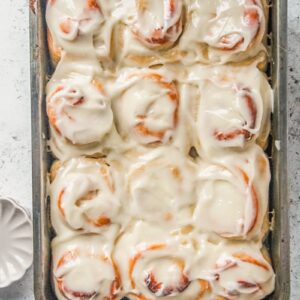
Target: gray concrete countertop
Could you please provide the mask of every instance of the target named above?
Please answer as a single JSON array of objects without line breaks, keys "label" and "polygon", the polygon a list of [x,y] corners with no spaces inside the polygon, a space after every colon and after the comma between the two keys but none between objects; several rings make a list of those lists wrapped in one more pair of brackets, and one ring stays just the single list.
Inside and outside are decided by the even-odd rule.
[{"label": "gray concrete countertop", "polygon": [[[29,55],[28,10],[28,0],[6,0],[0,2],[0,34],[1,38],[0,49],[0,89],[1,93],[0,104],[0,194],[17,198],[26,208],[31,209],[31,168],[30,101]],[[289,0],[289,46],[288,51],[289,57],[288,110],[289,118],[288,122],[289,178],[290,227],[291,237],[291,300],[300,300],[300,167],[300,0]],[[5,289],[0,289],[0,300],[33,300],[32,269],[30,269],[22,280]]]},{"label": "gray concrete countertop", "polygon": [[290,222],[291,248],[291,299],[296,300],[300,299],[300,0],[289,0],[288,3],[289,7],[288,34],[288,73],[288,137],[288,168],[289,172],[288,176],[289,182]]}]

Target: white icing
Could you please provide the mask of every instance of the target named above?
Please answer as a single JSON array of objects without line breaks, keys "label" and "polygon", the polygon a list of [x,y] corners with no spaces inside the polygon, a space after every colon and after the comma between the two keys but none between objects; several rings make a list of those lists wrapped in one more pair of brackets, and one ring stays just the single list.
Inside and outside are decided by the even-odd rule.
[{"label": "white icing", "polygon": [[174,61],[173,55],[178,59],[180,52],[172,53],[172,50],[178,41],[183,30],[184,5],[182,0],[156,0],[152,1],[146,0],[122,0],[118,10],[119,24],[116,26],[118,34],[116,42],[121,51],[116,52],[116,60],[119,65],[139,65],[144,66],[166,61]]},{"label": "white icing", "polygon": [[109,0],[111,1],[99,0],[53,0],[48,2],[46,16],[47,22],[55,47],[61,49],[70,54],[83,56],[90,55],[92,56],[97,55],[98,58],[103,59],[110,59],[111,54],[111,42],[113,27],[117,20],[112,17],[112,12],[119,1]]},{"label": "white icing", "polygon": [[[261,48],[261,42],[265,32],[265,16],[262,1],[258,0],[214,0],[212,1],[200,0],[188,1],[188,5],[189,17],[185,31],[180,41],[180,48],[184,49],[190,52],[186,60],[187,63],[192,63],[196,60],[203,61],[219,62],[223,63],[229,61],[243,60],[256,54]],[[244,56],[246,51],[249,56]]]},{"label": "white icing", "polygon": [[51,212],[52,224],[57,234],[62,234],[68,230],[90,232],[101,232],[108,229],[108,227],[115,224],[119,224],[120,220],[119,217],[121,204],[120,201],[122,197],[121,190],[121,179],[118,175],[118,167],[114,163],[102,160],[83,158],[70,160],[62,165],[57,172],[54,180],[51,185]]},{"label": "white icing", "polygon": [[206,251],[210,252],[205,259],[199,260],[198,266],[196,263],[194,270],[195,274],[193,275],[209,281],[211,286],[212,292],[206,299],[216,299],[216,297],[225,297],[219,299],[228,299],[255,300],[264,299],[267,295],[271,293],[274,288],[275,278],[274,273],[270,264],[263,256],[257,244],[251,243],[222,243],[215,245],[205,244]]},{"label": "white icing", "polygon": [[254,66],[242,67],[231,67],[227,66],[213,67],[200,67],[196,66],[191,68],[189,79],[199,85],[200,93],[198,112],[196,119],[197,137],[199,140],[199,151],[203,156],[212,157],[218,154],[222,155],[224,151],[236,148],[243,148],[248,144],[256,141],[262,146],[264,146],[269,133],[272,92],[270,87],[264,75]]},{"label": "white icing", "polygon": [[115,113],[120,133],[126,138],[130,136],[134,139],[143,144],[148,144],[156,142],[167,143],[171,140],[178,124],[178,119],[179,95],[175,84],[162,76],[158,73],[149,70],[149,73],[145,73],[129,74],[126,84],[126,88],[117,100],[115,104]]},{"label": "white icing", "polygon": [[185,224],[190,222],[192,206],[195,202],[194,185],[194,165],[180,154],[181,153],[171,148],[159,148],[139,157],[130,167],[126,179],[127,183],[126,188],[128,192],[127,198],[129,211],[131,215],[137,218],[151,222],[165,224]]},{"label": "white icing", "polygon": [[268,189],[270,178],[270,173],[268,161],[263,152],[259,147],[253,145],[245,151],[231,155],[225,155],[214,164],[200,163],[199,168],[197,186],[197,204],[194,215],[194,221],[201,231],[205,231],[214,232],[224,237],[231,238],[250,238],[260,237],[268,206]]},{"label": "white icing", "polygon": [[[47,111],[49,116],[51,136],[50,144],[52,152],[61,160],[59,168],[51,174],[53,180],[50,187],[52,225],[57,235],[52,243],[53,255],[53,279],[58,299],[98,300],[121,299],[124,295],[136,300],[195,300],[201,299],[220,300],[259,300],[271,293],[274,288],[274,272],[261,251],[268,205],[269,165],[263,150],[269,133],[272,92],[266,78],[256,67],[259,58],[250,66],[211,66],[220,63],[250,60],[264,49],[262,42],[265,32],[265,1],[257,0],[73,0],[48,0],[46,16],[49,32],[49,48],[55,62],[60,61],[47,87]],[[103,159],[82,157],[91,154]],[[194,151],[187,155],[193,145]]]},{"label": "white icing", "polygon": [[[169,235],[163,230],[156,226],[141,222],[137,222],[133,227],[128,230],[118,241],[114,254],[114,258],[119,267],[123,288],[123,294],[129,294],[142,295],[148,299],[168,299],[170,298],[178,300],[189,299],[198,299],[201,292],[202,285],[189,274],[195,262],[203,256],[202,250],[197,251],[196,246],[192,239],[187,237],[176,237]],[[159,285],[154,283],[160,283]]]},{"label": "white icing", "polygon": [[[46,16],[49,29],[52,39],[50,47],[56,55],[60,56],[62,50],[77,56],[96,55],[102,62],[115,60],[120,65],[128,64],[149,65],[163,62],[183,60],[186,64],[192,64],[196,61],[205,62],[223,63],[229,61],[240,61],[255,56],[261,51],[266,51],[261,43],[265,33],[265,3],[260,0],[228,0],[224,1],[186,0],[157,0],[153,1],[143,0],[81,0],[76,2],[72,0],[57,0],[48,2]],[[184,19],[186,24],[182,25]]]},{"label": "white icing", "polygon": [[[134,299],[154,299],[174,299],[178,300],[189,299],[216,299],[219,295],[228,299],[262,299],[274,289],[274,274],[271,266],[262,255],[258,245],[253,243],[225,243],[213,244],[207,241],[205,236],[200,236],[194,232],[187,234],[171,235],[157,226],[138,221],[133,227],[129,228],[123,236],[119,239],[113,256],[119,268],[123,286],[123,295],[137,295],[129,298]],[[183,289],[182,284],[189,280],[189,285]],[[255,287],[244,287],[247,283],[255,285]],[[234,297],[229,293],[239,293]],[[184,273],[180,272],[183,267]]]},{"label": "white icing", "polygon": [[191,133],[187,132],[191,121],[189,118],[190,100],[192,92],[188,84],[182,83],[177,79],[175,81],[175,71],[168,67],[154,69],[139,69],[131,68],[122,70],[115,82],[110,85],[110,92],[113,96],[113,108],[117,130],[123,140],[128,146],[133,147],[140,145],[147,147],[158,147],[162,145],[172,145],[187,153],[191,145]]},{"label": "white icing", "polygon": [[54,240],[53,249],[53,278],[55,286],[56,294],[59,300],[72,299],[77,300],[99,299],[104,299],[113,295],[118,291],[119,279],[111,258],[111,245],[112,241],[108,241],[104,238],[100,236],[81,236],[62,243],[56,243]]},{"label": "white icing", "polygon": [[[146,46],[151,47],[163,46],[166,44],[174,43],[178,38],[181,32],[182,28],[180,21],[182,12],[182,0],[163,0],[163,4],[161,0],[148,1],[143,0],[139,0],[135,2],[134,9],[131,15],[125,16],[130,20],[135,20],[129,22],[131,29],[137,36],[138,40],[145,44]],[[123,4],[127,5],[125,0]]]},{"label": "white icing", "polygon": [[[57,132],[72,143],[82,145],[96,142],[100,142],[103,138],[111,129],[113,121],[113,117],[110,105],[110,101],[105,96],[105,90],[101,91],[97,85],[102,86],[102,83],[88,76],[82,76],[78,75],[61,81],[56,84],[48,90],[47,108],[50,119],[51,125],[54,126]],[[51,122],[51,117],[56,120]]]},{"label": "white icing", "polygon": [[50,146],[55,156],[62,160],[70,159],[84,154],[88,155],[92,155],[96,153],[104,153],[108,147],[113,147],[118,144],[120,140],[116,134],[113,119],[113,113],[111,107],[111,97],[106,87],[107,79],[102,75],[104,74],[99,65],[96,59],[87,57],[85,60],[74,61],[71,56],[66,55],[62,58],[47,86],[47,110],[50,123],[51,135]]}]

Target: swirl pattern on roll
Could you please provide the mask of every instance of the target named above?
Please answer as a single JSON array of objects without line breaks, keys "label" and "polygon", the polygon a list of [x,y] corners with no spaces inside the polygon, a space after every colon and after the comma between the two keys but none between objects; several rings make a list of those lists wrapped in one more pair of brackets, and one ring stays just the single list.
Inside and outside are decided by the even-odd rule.
[{"label": "swirl pattern on roll", "polygon": [[102,159],[81,158],[71,160],[59,166],[58,170],[52,170],[54,179],[51,185],[51,194],[52,202],[51,209],[52,223],[57,233],[63,233],[68,229],[87,232],[100,232],[104,230],[109,226],[117,223],[121,205],[120,200],[120,180],[117,174],[118,169],[114,167],[113,163]]},{"label": "swirl pattern on roll", "polygon": [[114,262],[111,257],[111,245],[106,240],[99,236],[81,236],[65,242],[58,243],[54,243],[53,250],[53,261],[54,265],[53,274],[54,283],[57,294],[58,300],[84,300],[97,299],[105,300],[114,299],[120,287],[120,279],[119,272]]},{"label": "swirl pattern on roll", "polygon": [[263,38],[265,34],[266,27],[265,2],[260,0],[245,0],[241,1],[233,0],[222,0],[212,1],[199,0],[195,1],[190,1],[189,12],[190,19],[187,25],[186,31],[181,40],[183,48],[188,48],[191,53],[194,53],[193,60],[222,62],[239,60],[239,56],[243,57],[246,52],[248,56],[255,55],[260,47]]},{"label": "swirl pattern on roll", "polygon": [[151,144],[158,143],[165,144],[169,142],[173,139],[177,128],[179,116],[179,95],[175,83],[158,72],[150,71],[139,72],[129,72],[125,80],[121,83],[124,87],[122,93],[114,103],[114,108],[118,130],[125,139],[132,139],[141,144]]},{"label": "swirl pattern on roll", "polygon": [[151,1],[145,0],[130,0],[128,1],[121,1],[118,12],[120,22],[116,29],[118,33],[117,45],[121,47],[120,53],[117,53],[117,63],[121,65],[149,66],[158,63],[177,61],[183,55],[177,46],[184,30],[185,10],[185,1],[181,0],[163,0],[165,1],[155,0]]},{"label": "swirl pattern on roll", "polygon": [[199,167],[197,189],[197,205],[194,214],[195,222],[202,231],[214,232],[223,237],[228,238],[240,238],[238,239],[260,238],[265,233],[263,228],[266,218],[268,203],[268,188],[270,180],[270,170],[268,160],[262,150],[257,146],[253,146],[244,152],[233,155],[223,156],[220,160],[213,164],[205,163],[200,163]]},{"label": "swirl pattern on roll", "polygon": [[196,124],[199,146],[199,150],[203,156],[208,157],[224,153],[228,150],[245,148],[246,146],[255,142],[265,148],[270,126],[270,115],[272,106],[273,96],[272,91],[264,75],[255,66],[243,67],[237,67],[221,66],[219,67],[199,67],[191,68],[190,79],[194,82],[199,85],[200,95],[196,120]]},{"label": "swirl pattern on roll", "polygon": [[112,55],[111,42],[112,31],[115,23],[113,18],[107,18],[111,15],[117,1],[89,0],[52,0],[47,3],[46,17],[48,28],[48,42],[50,53],[55,64],[61,59],[63,52],[82,57],[87,55],[94,56],[101,60],[110,60]]},{"label": "swirl pattern on roll", "polygon": [[58,158],[63,160],[84,154],[93,154],[97,152],[101,153],[105,147],[106,140],[112,135],[114,131],[113,114],[111,106],[111,99],[107,91],[104,79],[99,77],[100,70],[96,67],[91,67],[90,64],[94,63],[94,60],[88,60],[79,62],[74,62],[69,58],[63,61],[57,68],[52,78],[47,85],[47,113],[51,130],[51,138],[50,143],[51,149]]},{"label": "swirl pattern on roll", "polygon": [[178,237],[168,235],[165,231],[154,225],[149,226],[148,223],[138,222],[120,238],[114,256],[119,268],[125,292],[132,290],[127,294],[130,299],[168,299],[170,298],[178,300],[189,299],[201,299],[210,289],[207,281],[194,278],[192,271],[193,265],[197,260],[197,255],[196,242],[189,237],[182,236]]},{"label": "swirl pattern on roll", "polygon": [[131,25],[133,33],[136,35],[137,39],[150,48],[167,47],[173,44],[178,38],[182,30],[182,0],[165,0],[162,7],[161,2],[156,0],[152,1],[138,0],[136,3],[136,18],[132,25]]},{"label": "swirl pattern on roll", "polygon": [[105,96],[105,92],[104,87],[100,81],[83,76],[76,76],[75,78],[71,78],[64,80],[55,86],[53,92],[49,91],[47,103],[47,110],[50,123],[58,134],[66,139],[73,144],[80,144],[78,145],[100,142],[104,136],[108,133],[112,126],[113,118],[109,102]]},{"label": "swirl pattern on roll", "polygon": [[199,261],[196,272],[197,276],[209,282],[211,294],[207,299],[229,300],[233,299],[254,300],[264,299],[274,289],[275,279],[274,272],[265,251],[262,251],[257,244],[251,243],[246,244],[244,243],[221,243],[217,245],[205,243],[206,252],[210,252],[205,259]]}]

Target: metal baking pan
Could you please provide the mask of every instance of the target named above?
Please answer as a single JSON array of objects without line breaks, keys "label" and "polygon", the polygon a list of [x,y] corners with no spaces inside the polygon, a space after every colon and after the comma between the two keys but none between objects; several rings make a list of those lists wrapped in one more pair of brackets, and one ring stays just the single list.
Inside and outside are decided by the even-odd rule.
[{"label": "metal baking pan", "polygon": [[[56,299],[51,287],[51,259],[50,246],[51,234],[47,190],[47,174],[51,161],[51,157],[47,148],[48,129],[45,104],[45,88],[47,80],[53,71],[51,66],[46,39],[45,9],[47,0],[30,0],[30,27],[31,49],[31,87],[32,119],[32,149],[33,203],[34,247],[34,283],[35,299],[52,300]],[[286,85],[287,63],[286,59],[287,45],[287,0],[273,0],[270,10],[270,17],[271,55],[272,59],[268,70],[275,93],[274,112],[272,119],[271,145],[268,153],[271,157],[272,175],[270,198],[270,209],[275,212],[273,220],[273,229],[269,236],[267,243],[270,250],[272,259],[276,274],[276,288],[274,293],[267,298],[271,300],[286,300],[290,298],[289,257],[289,233],[288,210],[287,179],[287,108]]]}]

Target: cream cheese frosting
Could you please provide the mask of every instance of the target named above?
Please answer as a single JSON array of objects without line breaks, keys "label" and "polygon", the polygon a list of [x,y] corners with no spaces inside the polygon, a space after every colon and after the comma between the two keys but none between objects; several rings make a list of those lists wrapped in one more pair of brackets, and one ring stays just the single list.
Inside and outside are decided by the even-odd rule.
[{"label": "cream cheese frosting", "polygon": [[185,299],[262,299],[270,293],[274,286],[274,273],[270,264],[260,250],[259,244],[251,243],[231,243],[223,242],[216,244],[209,242],[205,235],[200,236],[193,233],[177,235],[167,233],[158,226],[152,225],[139,221],[129,229],[119,239],[113,256],[119,267],[120,274],[123,287],[122,294],[128,295],[130,299],[166,299],[173,298],[178,300]]},{"label": "cream cheese frosting", "polygon": [[106,85],[107,80],[104,78],[102,69],[98,64],[97,60],[87,57],[86,59],[78,61],[73,61],[71,57],[67,55],[62,58],[47,86],[47,112],[49,120],[51,132],[50,147],[57,158],[64,160],[85,154],[104,153],[106,148],[111,147],[118,141],[118,135],[116,134],[111,103],[111,97],[107,90]]},{"label": "cream cheese frosting", "polygon": [[87,55],[96,56],[102,61],[108,60],[112,60],[112,46],[111,44],[114,24],[118,21],[114,17],[113,11],[119,1],[115,0],[106,1],[102,0],[52,0],[47,3],[46,18],[49,30],[48,36],[49,46],[53,57],[56,62],[62,57],[62,51],[76,56],[83,57]]},{"label": "cream cheese frosting", "polygon": [[162,146],[171,144],[180,149],[187,152],[191,144],[191,135],[188,131],[189,118],[190,92],[185,91],[188,89],[187,84],[177,78],[174,70],[167,66],[155,69],[148,69],[126,68],[121,71],[116,81],[112,84],[113,104],[113,108],[117,130],[125,143],[146,146]]},{"label": "cream cheese frosting", "polygon": [[255,141],[263,147],[265,146],[269,134],[270,122],[270,116],[273,100],[273,92],[264,74],[253,65],[245,67],[222,66],[216,67],[209,67],[195,66],[190,69],[189,80],[197,84],[200,90],[200,98],[198,102],[198,111],[195,124],[196,130],[198,149],[201,154],[206,157],[211,157],[219,154],[221,155],[228,150],[244,148],[247,144],[251,144]]},{"label": "cream cheese frosting", "polygon": [[220,300],[229,299],[240,299],[244,300],[249,299],[263,299],[273,291],[275,282],[275,277],[273,269],[268,260],[261,250],[259,245],[251,242],[246,244],[238,242],[232,243],[227,243],[211,244],[202,239],[204,251],[206,251],[205,259],[199,259],[197,264],[195,264],[194,272],[193,276],[199,277],[209,282],[212,292],[202,299],[216,299]]},{"label": "cream cheese frosting", "polygon": [[96,60],[88,58],[78,61],[73,61],[70,55],[66,55],[61,60],[47,86],[47,110],[51,132],[50,147],[57,158],[63,160],[82,155],[106,154],[112,149],[122,152],[134,147],[156,147],[162,145],[172,145],[187,154],[192,144],[192,137],[191,128],[193,120],[190,115],[191,101],[197,91],[196,86],[184,81],[185,76],[182,72],[176,76],[179,66],[166,66],[155,69],[124,68],[117,76],[101,69]]},{"label": "cream cheese frosting", "polygon": [[[162,2],[157,0],[152,1],[138,0],[132,5],[133,7],[132,15],[127,16],[129,20],[129,25],[132,31],[141,42],[150,48],[161,47],[165,47],[176,42],[182,30],[182,21],[181,21],[183,5],[182,0],[166,0]],[[122,1],[124,4],[131,1]]]},{"label": "cream cheese frosting", "polygon": [[189,273],[197,259],[203,255],[201,251],[197,251],[196,244],[188,237],[176,237],[168,234],[158,226],[152,225],[139,221],[123,235],[121,237],[118,242],[113,256],[119,267],[123,288],[122,294],[127,295],[133,300],[132,295],[138,299],[168,299],[170,298],[178,300],[183,299],[198,299],[201,294],[205,292],[207,286],[191,277]]},{"label": "cream cheese frosting", "polygon": [[69,231],[85,232],[89,233],[94,232],[100,233],[113,227],[117,227],[120,223],[121,206],[122,192],[121,188],[122,184],[122,179],[118,174],[120,166],[113,162],[103,159],[81,158],[74,158],[61,165],[55,172],[55,177],[50,186],[51,194],[51,218],[53,227],[58,235],[64,234]]},{"label": "cream cheese frosting", "polygon": [[150,71],[149,73],[133,74],[128,79],[131,83],[118,100],[116,113],[120,131],[124,131],[123,135],[133,135],[135,139],[144,144],[148,144],[158,142],[166,143],[171,139],[177,126],[178,120],[178,116],[179,98],[176,86],[173,82],[166,81],[160,74]]},{"label": "cream cheese frosting", "polygon": [[224,63],[230,61],[240,61],[257,54],[263,48],[261,43],[265,33],[266,25],[265,2],[258,0],[216,0],[212,1],[200,0],[195,1],[188,1],[188,16],[187,25],[184,33],[181,39],[180,47],[189,51],[187,62],[201,61],[202,62]]},{"label": "cream cheese frosting", "polygon": [[[72,237],[72,230],[80,228],[82,232],[94,232],[118,241],[112,246],[115,265],[120,273],[121,290],[119,295],[126,295],[133,299],[166,299],[171,296],[175,299],[199,299],[200,295],[205,299],[261,299],[272,291],[274,283],[274,274],[270,265],[260,252],[260,245],[262,226],[267,208],[268,182],[270,177],[267,159],[259,147],[252,145],[248,150],[232,155],[225,155],[212,165],[202,162],[199,166],[199,172],[196,177],[196,165],[183,157],[177,150],[168,147],[155,149],[142,155],[135,161],[131,158],[123,159],[127,176],[126,185],[115,173],[108,172],[115,164],[89,158],[73,159],[58,169],[51,187],[52,211],[52,224],[59,234],[53,244],[64,244],[66,237]],[[120,197],[124,195],[121,190],[117,195],[112,194],[118,183],[125,188],[125,201],[122,212],[131,215],[134,221],[121,230],[117,239],[117,231],[112,228],[114,220],[124,222],[125,218],[120,215]],[[216,239],[209,232],[214,232],[227,239],[250,237],[254,240],[246,243]],[[89,220],[103,220],[103,215],[113,223],[93,222]],[[224,201],[219,201],[219,195],[224,197]],[[116,172],[123,169],[114,167]],[[248,271],[252,276],[244,276]],[[106,225],[110,227],[109,231],[105,230]],[[60,278],[63,272],[55,276]],[[89,264],[83,260],[86,267]]]},{"label": "cream cheese frosting", "polygon": [[61,84],[56,85],[53,92],[51,91],[47,102],[48,108],[48,114],[50,121],[57,133],[62,135],[73,144],[87,144],[97,142],[102,140],[104,136],[108,133],[112,126],[113,118],[111,109],[109,103],[105,97],[105,93],[104,88],[101,82],[88,76],[73,76],[75,77],[64,80]]},{"label": "cream cheese frosting", "polygon": [[150,65],[154,63],[178,60],[182,56],[179,50],[172,51],[172,49],[182,33],[183,28],[184,8],[182,0],[166,0],[162,1],[158,0],[151,1],[139,0],[138,1],[132,0],[127,1],[123,0],[120,9],[120,25],[118,31],[119,37],[116,43],[122,47],[122,51],[117,57],[119,64],[136,65]]},{"label": "cream cheese frosting", "polygon": [[112,247],[112,241],[107,240],[99,235],[95,236],[82,236],[71,239],[63,243],[53,243],[53,280],[57,296],[59,300],[64,300],[68,299],[81,300],[98,299],[96,300],[110,299],[118,292],[120,285],[120,281],[118,271],[111,257]]},{"label": "cream cheese frosting", "polygon": [[[166,62],[182,61],[186,64],[192,64],[198,62],[224,63],[230,61],[239,61],[254,57],[265,50],[262,44],[266,29],[266,1],[247,0],[241,1],[233,0],[219,1],[192,1],[188,0],[181,2],[168,0],[164,1],[163,8],[155,4],[159,1],[142,1],[123,1],[125,9],[121,18],[124,27],[120,30],[122,51],[120,58],[122,63],[129,64],[148,65]],[[143,30],[142,34],[135,28],[143,23]],[[185,26],[181,25],[183,19]],[[164,20],[159,22],[159,17]],[[145,23],[150,18],[151,22]]]},{"label": "cream cheese frosting", "polygon": [[144,0],[115,0],[111,1],[99,0],[82,0],[75,2],[71,0],[48,1],[46,17],[49,30],[49,45],[52,56],[56,62],[60,59],[62,51],[78,56],[93,55],[97,56],[100,61],[108,61],[123,65],[137,65],[142,66],[183,60],[187,64],[198,62],[224,63],[230,61],[240,61],[255,56],[261,51],[265,52],[262,42],[266,28],[266,2],[259,0],[221,0],[213,1],[197,0],[156,0],[152,1]]},{"label": "cream cheese frosting", "polygon": [[263,227],[266,217],[268,206],[268,202],[270,175],[269,163],[267,158],[261,148],[255,145],[251,145],[247,150],[230,155],[224,155],[213,163],[200,162],[197,183],[197,205],[194,214],[194,221],[197,227],[204,232],[214,232],[223,237],[228,238],[238,238],[247,239],[260,238],[265,234]]},{"label": "cream cheese frosting", "polygon": [[126,199],[130,215],[136,218],[155,223],[159,222],[163,226],[173,225],[182,226],[190,222],[193,206],[195,203],[195,194],[194,181],[195,173],[194,164],[182,155],[179,151],[168,147],[162,148],[162,147],[139,156],[129,167],[126,176]]},{"label": "cream cheese frosting", "polygon": [[275,275],[263,243],[268,230],[268,206],[270,171],[268,158],[264,152],[269,134],[273,95],[267,77],[256,67],[261,61],[260,53],[266,51],[263,42],[266,32],[267,12],[266,0],[77,0],[48,0],[46,12],[49,49],[56,69],[46,88],[46,107],[51,135],[49,143],[52,152],[58,160],[51,169],[49,190],[52,226],[56,235],[52,242],[52,274],[54,289],[59,300],[109,300],[127,298],[131,300],[200,300],[262,300],[273,291]]}]

